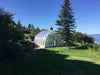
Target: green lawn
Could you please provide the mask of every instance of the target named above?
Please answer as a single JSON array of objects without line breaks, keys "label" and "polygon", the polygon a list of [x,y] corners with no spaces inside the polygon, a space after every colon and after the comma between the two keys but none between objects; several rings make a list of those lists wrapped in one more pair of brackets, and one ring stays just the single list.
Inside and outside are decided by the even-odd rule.
[{"label": "green lawn", "polygon": [[88,50],[84,50],[74,49],[74,48],[71,50],[66,50],[66,48],[64,47],[55,47],[57,48],[53,48],[41,49],[37,50],[37,52],[35,56],[25,57],[13,60],[9,59],[11,60],[6,60],[0,61],[0,75],[100,75],[100,53],[98,52],[92,52]]},{"label": "green lawn", "polygon": [[100,51],[98,52],[94,52],[87,49],[82,49],[84,50],[78,49],[74,49],[74,48],[70,50],[66,50],[66,48],[64,47],[58,47],[54,48],[48,48],[49,51],[58,51],[55,53],[63,55],[68,55],[69,57],[64,58],[67,60],[75,60],[88,61],[93,63],[98,64],[100,65]]}]

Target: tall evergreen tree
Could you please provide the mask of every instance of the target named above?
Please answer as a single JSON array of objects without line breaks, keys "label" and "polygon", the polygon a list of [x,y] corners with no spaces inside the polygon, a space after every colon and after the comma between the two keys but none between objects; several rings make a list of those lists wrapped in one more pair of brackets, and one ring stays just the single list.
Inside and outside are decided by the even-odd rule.
[{"label": "tall evergreen tree", "polygon": [[38,26],[36,29],[34,27],[31,31],[32,36],[36,37],[35,36],[41,31],[39,28]]},{"label": "tall evergreen tree", "polygon": [[34,25],[32,23],[31,28],[34,29],[35,29]]},{"label": "tall evergreen tree", "polygon": [[62,8],[60,15],[57,16],[60,18],[60,19],[56,21],[56,25],[61,26],[59,27],[57,32],[61,34],[62,35],[64,40],[67,47],[68,48],[70,48],[71,40],[71,34],[75,27],[75,21],[74,17],[71,6],[69,5],[71,5],[69,1],[71,0],[65,0],[63,5],[61,6]]},{"label": "tall evergreen tree", "polygon": [[30,30],[32,26],[31,25],[30,23],[28,26],[29,31]]},{"label": "tall evergreen tree", "polygon": [[53,27],[51,27],[50,30],[53,30]]},{"label": "tall evergreen tree", "polygon": [[41,32],[40,31],[39,27],[36,28],[37,33]]},{"label": "tall evergreen tree", "polygon": [[21,27],[25,30],[25,26]]},{"label": "tall evergreen tree", "polygon": [[22,27],[22,23],[21,25],[20,21],[19,19],[16,25],[17,28],[21,29]]}]

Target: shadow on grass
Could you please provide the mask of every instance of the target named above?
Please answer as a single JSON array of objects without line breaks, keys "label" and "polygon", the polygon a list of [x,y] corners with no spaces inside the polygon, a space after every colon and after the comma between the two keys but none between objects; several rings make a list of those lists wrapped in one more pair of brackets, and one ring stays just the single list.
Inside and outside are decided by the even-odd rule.
[{"label": "shadow on grass", "polygon": [[71,49],[79,49],[84,50],[88,49],[88,46],[76,46]]},{"label": "shadow on grass", "polygon": [[37,50],[37,54],[36,55],[31,57],[21,58],[13,60],[10,60],[0,61],[0,75],[100,75],[100,65],[94,64],[90,62],[75,60],[66,60],[64,59],[68,57],[68,55],[63,55],[59,54],[58,55],[56,51],[49,51],[45,49],[39,49],[41,50]]}]

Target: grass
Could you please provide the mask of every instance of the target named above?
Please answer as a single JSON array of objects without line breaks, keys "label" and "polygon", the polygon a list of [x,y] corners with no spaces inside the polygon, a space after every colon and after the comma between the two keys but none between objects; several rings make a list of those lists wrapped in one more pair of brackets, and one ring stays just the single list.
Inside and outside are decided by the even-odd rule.
[{"label": "grass", "polygon": [[0,75],[100,75],[100,53],[98,52],[92,52],[88,50],[84,50],[76,49],[73,48],[72,50],[66,50],[66,48],[64,47],[55,47],[57,48],[53,48],[41,49],[37,50],[37,52],[35,56],[25,57],[17,59],[4,60],[0,61]]},{"label": "grass", "polygon": [[57,51],[57,54],[67,55],[70,56],[65,59],[69,60],[67,59],[76,60],[88,61],[93,63],[98,64],[100,65],[100,58],[99,60],[100,56],[100,51],[98,52],[91,51],[87,49],[82,50],[84,49],[80,50],[82,49],[74,49],[74,48],[70,50],[66,50],[66,48],[64,47],[58,47],[54,48],[48,48],[49,51]]}]

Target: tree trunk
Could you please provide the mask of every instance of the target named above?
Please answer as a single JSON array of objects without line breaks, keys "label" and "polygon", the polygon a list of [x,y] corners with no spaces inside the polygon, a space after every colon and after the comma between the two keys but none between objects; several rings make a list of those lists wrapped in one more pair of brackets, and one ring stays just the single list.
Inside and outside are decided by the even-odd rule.
[{"label": "tree trunk", "polygon": [[71,49],[68,45],[67,48],[67,50],[70,50]]},{"label": "tree trunk", "polygon": [[0,58],[3,59],[4,59],[4,51],[2,47],[2,41],[0,39]]},{"label": "tree trunk", "polygon": [[66,41],[66,46],[67,50],[70,50],[69,42],[68,44]]}]

